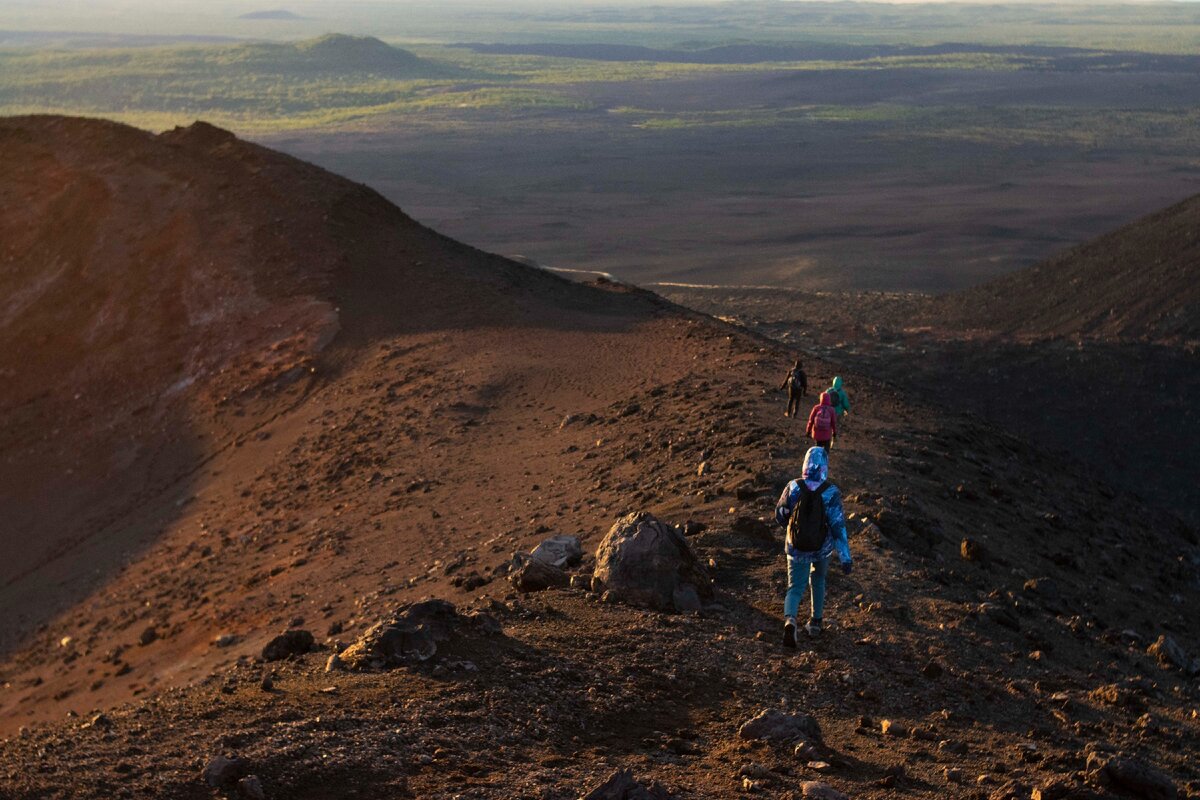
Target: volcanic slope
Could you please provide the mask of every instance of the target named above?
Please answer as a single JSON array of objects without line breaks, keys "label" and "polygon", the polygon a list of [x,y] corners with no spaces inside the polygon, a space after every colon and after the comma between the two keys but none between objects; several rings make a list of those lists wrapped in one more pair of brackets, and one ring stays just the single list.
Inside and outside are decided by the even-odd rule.
[{"label": "volcanic slope", "polygon": [[1195,196],[1030,268],[949,297],[939,304],[938,314],[948,312],[968,325],[1011,333],[1044,336],[1077,336],[1180,344],[1200,342],[1200,196]]},{"label": "volcanic slope", "polygon": [[[5,257],[5,305],[4,494],[7,527],[3,603],[6,644],[0,671],[0,796],[211,798],[200,771],[217,754],[237,755],[257,780],[239,789],[246,796],[575,797],[625,767],[681,797],[741,797],[749,785],[766,796],[791,796],[805,780],[822,780],[856,797],[1030,796],[1032,787],[1081,798],[1123,779],[1195,793],[1198,691],[1187,673],[1197,649],[1195,532],[1066,462],[973,420],[913,406],[884,385],[847,373],[856,411],[833,453],[833,476],[845,492],[856,571],[831,575],[827,636],[791,655],[778,646],[783,564],[770,520],[774,497],[804,455],[798,424],[782,417],[776,385],[792,353],[730,326],[619,285],[583,286],[456,244],[420,227],[369,190],[203,125],[158,136],[96,121],[31,118],[3,122]],[[511,555],[557,533],[579,535],[588,554],[619,515],[640,509],[681,524],[715,579],[716,598],[695,615],[637,610],[576,588],[518,594],[505,578]],[[496,616],[503,628],[416,666],[368,673],[325,672],[328,655],[403,604],[427,596]],[[765,708],[812,713],[823,734],[810,751],[738,737],[739,725]],[[313,631],[317,650],[264,664],[263,644],[287,627]],[[813,383],[832,377],[831,364],[811,362]]]}]

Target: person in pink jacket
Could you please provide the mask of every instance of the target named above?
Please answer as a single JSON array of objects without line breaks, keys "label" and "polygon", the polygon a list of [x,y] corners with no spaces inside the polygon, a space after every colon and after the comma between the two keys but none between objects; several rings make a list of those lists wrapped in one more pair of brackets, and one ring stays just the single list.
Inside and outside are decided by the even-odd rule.
[{"label": "person in pink jacket", "polygon": [[837,413],[833,403],[833,396],[828,392],[823,392],[820,396],[820,402],[811,409],[806,429],[806,435],[813,439],[816,445],[828,452],[830,448],[837,429]]}]

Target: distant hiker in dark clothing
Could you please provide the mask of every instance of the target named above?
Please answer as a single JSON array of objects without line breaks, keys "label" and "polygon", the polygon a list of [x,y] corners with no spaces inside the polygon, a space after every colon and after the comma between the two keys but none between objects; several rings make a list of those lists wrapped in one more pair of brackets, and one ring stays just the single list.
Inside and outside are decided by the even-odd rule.
[{"label": "distant hiker in dark clothing", "polygon": [[780,389],[788,389],[789,401],[785,416],[794,417],[798,414],[801,407],[801,400],[807,393],[808,386],[807,377],[803,369],[801,360],[797,359],[794,366],[788,373]]},{"label": "distant hiker in dark clothing", "polygon": [[811,593],[811,617],[804,627],[809,636],[816,637],[822,632],[826,579],[831,555],[836,551],[844,573],[850,574],[852,566],[840,490],[828,480],[828,463],[826,451],[814,446],[807,451],[803,467],[803,476],[789,483],[779,499],[775,513],[777,523],[786,529],[785,548],[788,567],[788,588],[784,605],[784,647],[796,648],[796,617],[806,587]]},{"label": "distant hiker in dark clothing", "polygon": [[820,395],[820,401],[810,411],[806,428],[806,435],[813,439],[817,446],[828,452],[831,446],[833,439],[837,432],[837,414],[833,406],[832,394],[825,392]]}]

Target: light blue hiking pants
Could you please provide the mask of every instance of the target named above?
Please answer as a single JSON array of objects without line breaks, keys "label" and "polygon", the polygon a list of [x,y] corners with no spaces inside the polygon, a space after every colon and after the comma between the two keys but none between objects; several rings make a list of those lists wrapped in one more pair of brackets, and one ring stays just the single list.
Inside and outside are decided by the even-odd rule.
[{"label": "light blue hiking pants", "polygon": [[785,599],[784,617],[796,617],[805,589],[811,587],[812,619],[822,619],[825,596],[826,582],[830,559],[829,557],[813,562],[798,560],[788,557],[788,589]]}]

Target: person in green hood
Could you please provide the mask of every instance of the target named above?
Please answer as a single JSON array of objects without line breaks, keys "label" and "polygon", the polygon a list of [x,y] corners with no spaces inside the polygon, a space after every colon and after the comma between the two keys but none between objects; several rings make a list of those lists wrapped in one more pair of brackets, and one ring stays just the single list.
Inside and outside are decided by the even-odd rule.
[{"label": "person in green hood", "polygon": [[848,395],[843,387],[843,382],[841,377],[834,377],[831,386],[827,391],[831,396],[832,401],[839,420],[844,416],[850,412],[851,407]]}]

